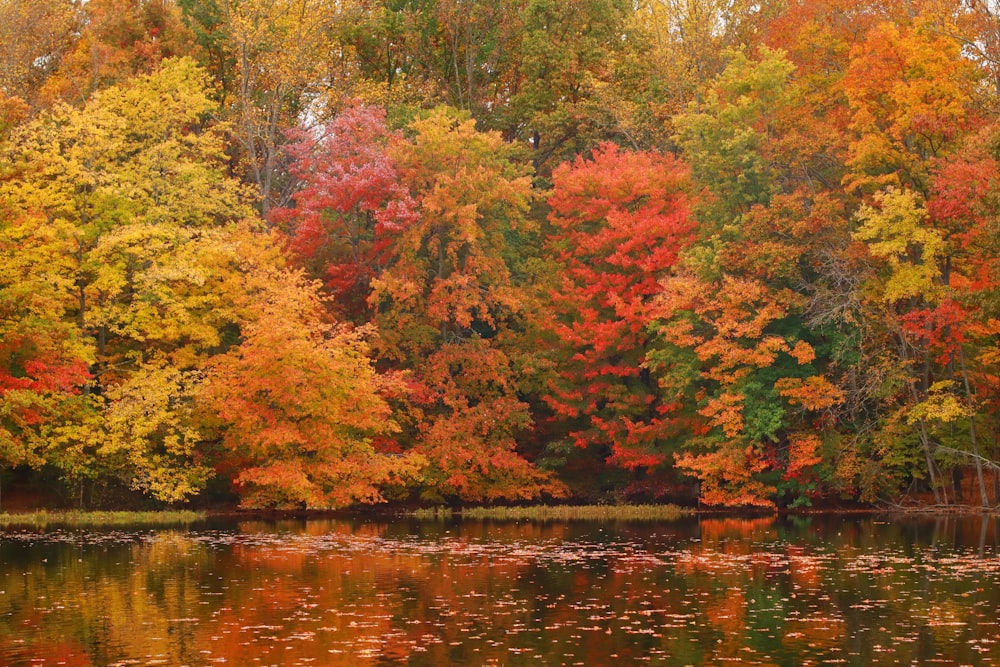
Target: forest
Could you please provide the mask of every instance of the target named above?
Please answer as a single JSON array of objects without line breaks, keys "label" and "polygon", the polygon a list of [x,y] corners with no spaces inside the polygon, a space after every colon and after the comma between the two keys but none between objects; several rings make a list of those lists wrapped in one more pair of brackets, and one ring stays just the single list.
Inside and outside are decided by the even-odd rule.
[{"label": "forest", "polygon": [[989,0],[166,0],[0,0],[0,484],[27,479],[94,507],[130,494],[164,505],[228,501],[250,508],[338,508],[377,502],[447,504],[529,501],[673,501],[704,506],[785,508],[848,502],[994,505],[1000,500],[1000,9]]}]

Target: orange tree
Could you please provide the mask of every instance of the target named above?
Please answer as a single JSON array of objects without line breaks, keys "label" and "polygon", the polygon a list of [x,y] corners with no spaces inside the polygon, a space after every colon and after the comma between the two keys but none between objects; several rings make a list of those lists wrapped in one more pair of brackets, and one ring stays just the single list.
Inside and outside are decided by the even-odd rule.
[{"label": "orange tree", "polygon": [[529,295],[516,283],[515,274],[525,268],[519,254],[537,230],[526,215],[531,195],[528,172],[511,159],[511,150],[497,133],[478,132],[467,117],[442,107],[409,125],[410,139],[394,142],[389,150],[416,204],[417,219],[400,230],[394,244],[395,260],[373,283],[371,301],[381,337],[377,350],[384,359],[411,371],[411,423],[415,450],[428,458],[426,494],[466,499],[531,498],[545,491],[560,493],[560,486],[517,453],[518,438],[531,426],[530,411],[518,392],[533,372],[533,352],[521,348]]},{"label": "orange tree", "polygon": [[298,275],[253,257],[253,244],[247,244],[242,268],[245,272],[236,293],[241,341],[224,354],[213,357],[205,366],[206,379],[198,390],[198,400],[208,422],[216,428],[244,506],[325,509],[382,501],[384,488],[414,482],[423,463],[419,456],[394,457],[374,451],[373,438],[398,430],[382,393],[390,379],[375,372],[363,331],[330,322],[316,287]]}]

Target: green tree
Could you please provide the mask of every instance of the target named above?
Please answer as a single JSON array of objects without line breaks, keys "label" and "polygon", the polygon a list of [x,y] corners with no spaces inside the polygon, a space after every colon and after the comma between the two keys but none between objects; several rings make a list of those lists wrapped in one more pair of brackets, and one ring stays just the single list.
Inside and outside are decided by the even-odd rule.
[{"label": "green tree", "polygon": [[676,463],[699,479],[702,500],[708,504],[767,505],[780,502],[807,502],[822,477],[828,477],[817,425],[832,429],[843,392],[828,375],[831,359],[819,352],[829,349],[828,331],[808,324],[812,304],[802,288],[814,290],[827,252],[837,248],[846,230],[844,204],[832,193],[817,191],[817,183],[836,182],[826,159],[828,147],[808,141],[808,104],[793,74],[795,69],[782,52],[762,47],[757,60],[735,52],[729,65],[708,88],[703,100],[675,119],[679,142],[691,164],[695,182],[708,191],[698,212],[700,239],[684,254],[676,274],[666,278],[654,308],[653,325],[665,346],[647,355],[649,365],[661,374],[664,399],[688,406],[691,434]]}]

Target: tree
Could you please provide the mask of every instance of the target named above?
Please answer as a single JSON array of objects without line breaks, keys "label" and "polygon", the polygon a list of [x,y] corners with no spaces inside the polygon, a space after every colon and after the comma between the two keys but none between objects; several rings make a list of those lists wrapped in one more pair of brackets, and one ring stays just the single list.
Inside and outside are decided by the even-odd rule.
[{"label": "tree", "polygon": [[[996,446],[997,421],[994,408],[997,389],[994,351],[991,342],[997,331],[996,286],[993,279],[998,249],[996,245],[996,220],[993,212],[1000,167],[989,149],[995,128],[989,126],[967,137],[961,149],[947,159],[935,164],[931,192],[926,205],[928,216],[947,244],[942,282],[947,284],[945,297],[926,321],[927,341],[935,358],[949,365],[953,375],[957,364],[962,383],[966,411],[975,413],[969,417],[969,442],[960,444],[965,459],[971,454],[976,467],[982,493],[982,470],[987,461],[978,459],[980,443],[976,441],[977,421],[992,437],[991,457],[994,462],[1000,459]],[[1000,499],[1000,476],[994,466],[993,496]]]},{"label": "tree", "polygon": [[[852,108],[848,187],[872,194],[872,201],[858,209],[855,239],[864,242],[870,266],[864,276],[865,299],[884,327],[883,344],[867,352],[872,356],[890,351],[900,374],[888,411],[896,416],[888,446],[904,451],[918,446],[926,472],[912,471],[914,475],[926,474],[939,503],[949,501],[943,468],[954,466],[955,455],[975,464],[981,503],[987,502],[966,347],[969,337],[967,323],[975,322],[977,306],[968,293],[972,267],[967,243],[984,229],[970,212],[989,164],[980,159],[978,166],[949,157],[981,122],[973,100],[981,73],[963,56],[961,42],[955,37],[951,17],[933,6],[902,25],[878,23],[851,52],[851,65],[844,83]],[[967,440],[955,436],[957,421],[968,423]],[[947,173],[957,181],[945,186]],[[869,60],[877,50],[878,63]]]},{"label": "tree", "polygon": [[448,74],[446,78],[450,85],[448,103],[468,112],[484,127],[494,129],[495,113],[507,103],[516,75],[516,59],[523,28],[521,21],[522,2],[495,3],[478,0],[437,0],[434,10],[442,35]]},{"label": "tree", "polygon": [[851,51],[851,62],[844,80],[844,88],[850,103],[852,140],[846,165],[852,170],[848,185],[870,192],[889,186],[910,187],[927,194],[929,161],[952,150],[971,121],[970,99],[979,75],[971,63],[962,57],[960,41],[933,27],[934,14],[917,16],[912,25],[902,26],[887,22],[877,23]]},{"label": "tree", "polygon": [[406,188],[400,183],[398,170],[387,152],[388,143],[394,136],[384,125],[385,112],[373,107],[354,106],[346,109],[330,122],[312,130],[302,130],[296,135],[299,140],[288,149],[295,159],[289,170],[302,184],[293,197],[294,208],[273,209],[271,217],[287,230],[291,251],[314,278],[323,280],[333,299],[332,303],[340,314],[360,323],[367,314],[371,283],[391,262],[396,238],[416,217],[415,204]]},{"label": "tree", "polygon": [[73,310],[72,265],[67,259],[65,230],[44,226],[34,216],[6,211],[0,215],[0,312],[0,436],[0,466],[39,465],[45,460],[47,442],[59,428],[78,422],[80,414],[93,410],[95,406],[85,394],[91,378],[87,364],[93,357],[79,329],[68,315]]},{"label": "tree", "polygon": [[380,357],[412,371],[412,427],[416,441],[414,449],[432,462],[426,477],[428,493],[466,499],[527,498],[560,488],[516,452],[517,437],[530,423],[528,407],[517,394],[531,354],[518,348],[526,293],[514,283],[513,274],[521,268],[517,251],[535,230],[525,216],[531,188],[526,171],[510,159],[510,149],[497,133],[476,132],[473,121],[442,107],[411,124],[412,140],[393,142],[389,153],[416,202],[419,217],[399,231],[392,264],[373,282],[372,304],[381,336],[377,348]]},{"label": "tree", "polygon": [[387,389],[388,378],[376,373],[369,358],[364,331],[325,323],[325,310],[314,284],[305,281],[300,274],[250,265],[241,298],[245,301],[240,343],[208,363],[206,381],[199,390],[200,399],[221,424],[223,445],[239,471],[235,478],[245,507],[327,509],[383,500],[382,489],[389,485],[413,484],[425,460],[417,454],[397,456],[376,452],[372,438],[398,431],[388,405],[379,393]]},{"label": "tree", "polygon": [[671,120],[673,116],[684,112],[688,105],[701,99],[707,87],[725,68],[735,50],[741,46],[751,48],[759,43],[777,3],[754,3],[741,0],[646,0],[636,4],[636,11],[629,17],[632,57],[641,59],[646,86],[641,102],[645,108],[635,110],[659,121],[664,127],[657,132],[661,147],[666,147],[673,129]]},{"label": "tree", "polygon": [[347,97],[386,108],[389,113],[399,112],[409,119],[413,109],[441,102],[446,85],[443,81],[450,69],[450,58],[443,55],[440,43],[435,0],[363,0],[347,6],[335,28],[337,45],[332,54],[331,71],[340,79],[338,88]]},{"label": "tree", "polygon": [[297,126],[302,114],[314,104],[313,113],[321,109],[321,96],[329,80],[324,67],[331,43],[331,30],[341,5],[325,0],[189,0],[184,3],[185,12],[201,42],[208,50],[205,56],[224,89],[222,95],[227,106],[222,110],[233,125],[233,136],[238,145],[239,170],[256,191],[259,211],[266,217],[272,207],[285,205],[293,184],[283,177],[285,131]]},{"label": "tree", "polygon": [[667,460],[674,421],[672,400],[660,401],[657,380],[642,363],[653,345],[647,328],[650,299],[661,290],[659,282],[671,274],[682,249],[692,240],[695,227],[688,193],[690,178],[687,167],[668,155],[619,151],[613,144],[604,144],[589,158],[563,164],[553,172],[553,189],[549,200],[551,233],[547,241],[554,276],[549,294],[543,296],[551,306],[551,318],[541,325],[558,339],[557,373],[545,398],[557,415],[566,421],[570,438],[577,447],[595,447],[608,453],[609,462],[628,468],[654,467]]},{"label": "tree", "polygon": [[524,6],[519,75],[506,106],[501,126],[509,139],[531,142],[533,163],[538,176],[546,176],[553,167],[614,137],[622,139],[621,130],[613,115],[613,107],[601,94],[616,79],[621,53],[628,42],[624,38],[629,4],[618,0],[573,0],[566,2],[551,0],[531,0]]},{"label": "tree", "polygon": [[696,475],[701,483],[701,500],[710,505],[771,505],[779,489],[762,475],[773,470],[781,471],[786,481],[794,481],[818,463],[821,441],[810,424],[842,400],[842,392],[812,365],[817,356],[794,312],[804,304],[802,298],[787,288],[777,289],[751,277],[723,275],[718,281],[708,282],[687,270],[666,281],[656,304],[659,335],[672,346],[648,356],[654,368],[664,367],[664,389],[678,400],[696,403],[701,422],[696,424],[685,451],[677,456],[677,465]]},{"label": "tree", "polygon": [[827,253],[837,250],[846,227],[844,203],[830,193],[818,191],[817,184],[838,181],[829,166],[827,147],[807,141],[811,110],[793,76],[795,69],[782,52],[762,47],[756,61],[738,53],[707,91],[704,101],[675,119],[679,142],[692,166],[695,183],[706,188],[705,204],[697,209],[700,237],[684,254],[674,275],[665,278],[650,315],[661,344],[647,354],[647,363],[660,374],[663,399],[687,406],[690,434],[675,462],[698,478],[703,503],[771,505],[777,501],[807,503],[821,477],[830,476],[823,468],[821,431],[836,424],[834,408],[843,401],[843,392],[827,375],[832,360],[816,351],[830,348],[830,330],[806,323],[812,303],[801,290],[817,291]]},{"label": "tree", "polygon": [[81,5],[78,33],[58,62],[58,67],[40,88],[40,99],[50,105],[58,101],[82,105],[95,91],[117,84],[123,84],[136,75],[153,73],[164,59],[190,55],[194,48],[192,36],[182,22],[180,8],[171,0],[91,0]]},{"label": "tree", "polygon": [[[247,213],[238,184],[225,177],[224,131],[208,121],[215,108],[206,91],[204,73],[190,60],[167,61],[158,72],[99,92],[81,110],[62,105],[12,133],[8,155],[20,176],[0,185],[0,197],[11,211],[38,226],[32,233],[59,240],[50,258],[23,256],[42,276],[59,267],[64,298],[72,295],[72,304],[63,302],[62,328],[71,323],[86,343],[90,394],[103,402],[104,419],[56,438],[48,456],[71,474],[83,460],[97,461],[126,475],[130,483],[164,500],[175,500],[194,492],[206,473],[193,458],[198,441],[186,430],[184,412],[190,406],[187,385],[208,354],[220,345],[227,320],[226,296],[216,286],[232,261],[227,239],[235,222]],[[148,416],[149,424],[132,423],[135,414]],[[58,448],[77,453],[64,457]]]},{"label": "tree", "polygon": [[3,0],[0,4],[0,96],[20,99],[33,104],[38,93],[47,78],[58,66],[63,55],[72,43],[72,32],[78,26],[73,4],[62,0]]},{"label": "tree", "polygon": [[788,127],[783,123],[797,102],[795,88],[788,84],[794,67],[781,52],[762,48],[759,61],[740,53],[731,54],[732,61],[710,86],[701,104],[691,104],[685,113],[673,119],[679,135],[677,139],[691,165],[696,183],[708,188],[714,196],[705,202],[712,210],[705,213],[715,226],[728,224],[757,204],[765,204],[782,188],[771,152],[781,148],[776,136],[784,135]]}]

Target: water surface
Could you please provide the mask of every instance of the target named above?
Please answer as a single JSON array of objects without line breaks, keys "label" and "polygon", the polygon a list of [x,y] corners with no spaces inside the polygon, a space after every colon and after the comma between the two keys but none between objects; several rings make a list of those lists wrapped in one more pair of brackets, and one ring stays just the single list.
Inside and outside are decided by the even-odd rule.
[{"label": "water surface", "polygon": [[209,523],[186,530],[11,529],[0,532],[0,665],[12,667],[47,665],[304,665],[362,667],[368,665],[791,665],[1000,665],[1000,526],[995,519],[936,519],[893,521],[871,518],[789,517],[785,518],[702,518],[667,524],[312,521]]}]

